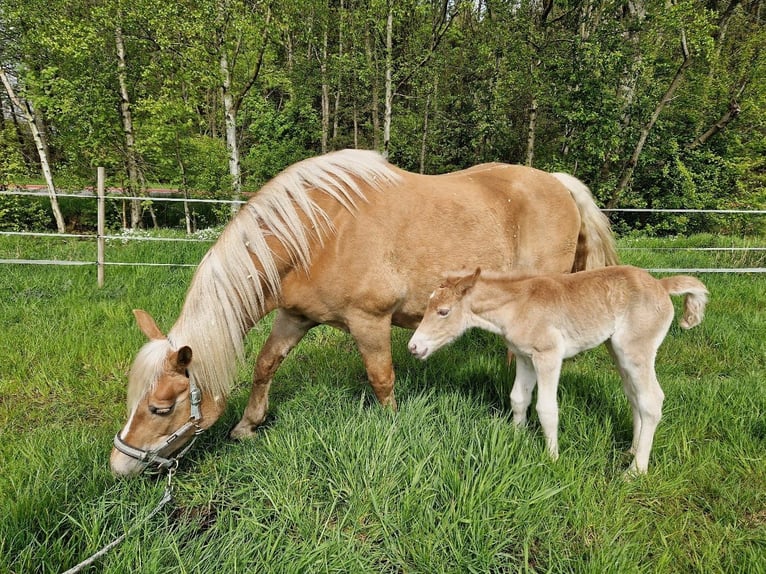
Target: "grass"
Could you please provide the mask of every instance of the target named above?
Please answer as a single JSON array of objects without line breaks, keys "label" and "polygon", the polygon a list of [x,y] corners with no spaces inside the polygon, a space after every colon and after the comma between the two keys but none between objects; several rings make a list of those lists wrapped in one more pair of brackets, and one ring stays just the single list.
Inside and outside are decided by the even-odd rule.
[{"label": "grass", "polygon": [[[561,381],[560,461],[549,461],[535,416],[526,432],[512,429],[508,395],[512,381],[499,339],[475,331],[422,364],[405,351],[409,332],[397,329],[392,336],[400,411],[393,413],[376,406],[359,355],[348,335],[322,326],[312,331],[287,359],[275,378],[269,418],[254,440],[237,444],[226,437],[246,404],[250,365],[243,366],[225,414],[188,454],[176,478],[173,504],[147,522],[141,523],[161,497],[165,480],[148,475],[132,481],[116,481],[107,470],[112,435],[125,423],[125,381],[130,362],[143,340],[129,310],[146,307],[166,330],[177,315],[192,273],[191,268],[108,267],[104,289],[96,289],[95,268],[3,265],[0,274],[0,573],[60,572],[80,562],[138,522],[128,538],[89,570],[95,572],[766,572],[766,326],[764,275],[703,274],[712,296],[705,323],[686,333],[674,325],[658,357],[658,374],[666,395],[664,417],[657,434],[647,477],[624,481],[631,435],[630,411],[607,353],[600,348],[566,362]],[[207,248],[207,244],[116,242],[107,247],[107,260],[195,263]],[[0,237],[0,258],[93,259],[93,243]],[[650,267],[733,266],[718,253],[623,249],[622,260]],[[623,240],[622,247],[686,246],[724,239],[696,237],[658,244],[653,240]],[[251,360],[268,334],[268,317],[247,339]],[[746,267],[765,266],[759,254],[735,254]]]}]

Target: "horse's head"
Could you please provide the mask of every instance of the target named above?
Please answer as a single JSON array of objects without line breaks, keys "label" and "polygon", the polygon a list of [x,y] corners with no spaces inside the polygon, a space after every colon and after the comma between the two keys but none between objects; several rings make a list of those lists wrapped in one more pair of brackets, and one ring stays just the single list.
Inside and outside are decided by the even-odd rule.
[{"label": "horse's head", "polygon": [[186,345],[176,349],[160,330],[148,313],[136,309],[135,314],[139,327],[150,340],[139,352],[131,369],[128,386],[128,421],[115,438],[110,460],[111,469],[116,475],[127,476],[138,474],[150,465],[169,467],[175,465],[178,454],[202,429],[203,412],[201,408],[202,396],[190,376],[190,366],[192,362],[192,349]]},{"label": "horse's head", "polygon": [[434,352],[457,338],[468,328],[467,315],[470,311],[467,307],[465,296],[475,284],[481,272],[479,267],[472,274],[446,278],[441,284],[430,296],[427,307],[422,320],[409,342],[408,347],[411,353],[420,359],[424,360]]}]

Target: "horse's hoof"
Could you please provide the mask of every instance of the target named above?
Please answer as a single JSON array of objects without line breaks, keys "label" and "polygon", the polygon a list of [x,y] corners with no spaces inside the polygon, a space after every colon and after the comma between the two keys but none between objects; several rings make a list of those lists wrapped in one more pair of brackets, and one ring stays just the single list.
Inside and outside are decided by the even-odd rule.
[{"label": "horse's hoof", "polygon": [[240,423],[232,429],[230,433],[230,437],[235,440],[244,440],[252,438],[256,433],[258,425],[254,424],[244,423]]}]

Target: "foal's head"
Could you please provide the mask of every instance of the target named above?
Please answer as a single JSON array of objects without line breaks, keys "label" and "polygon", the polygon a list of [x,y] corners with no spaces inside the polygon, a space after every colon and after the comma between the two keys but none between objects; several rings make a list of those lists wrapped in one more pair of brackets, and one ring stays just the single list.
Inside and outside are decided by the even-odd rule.
[{"label": "foal's head", "polygon": [[[135,314],[139,327],[150,340],[141,350],[135,360],[130,373],[128,387],[128,421],[118,435],[120,443],[139,452],[154,452],[163,457],[168,457],[179,451],[194,435],[194,428],[185,424],[191,419],[189,367],[192,361],[192,351],[187,345],[176,350],[159,329],[152,318],[145,311],[135,310]],[[111,451],[110,467],[116,475],[127,476],[141,472],[148,464],[116,448]],[[180,429],[184,429],[180,436],[169,441],[167,440]]]},{"label": "foal's head", "polygon": [[421,359],[425,359],[437,350],[454,340],[469,328],[468,318],[469,311],[465,296],[474,286],[482,270],[478,268],[472,274],[450,277],[444,280],[440,285],[431,295],[422,320],[410,341],[408,347],[411,353]]}]

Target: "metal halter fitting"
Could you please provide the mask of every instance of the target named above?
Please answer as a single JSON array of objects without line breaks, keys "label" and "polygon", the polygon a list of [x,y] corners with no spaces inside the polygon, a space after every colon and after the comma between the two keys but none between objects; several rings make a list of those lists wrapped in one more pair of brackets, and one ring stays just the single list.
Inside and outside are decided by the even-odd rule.
[{"label": "metal halter fitting", "polygon": [[[190,418],[183,426],[170,435],[162,445],[152,450],[146,450],[131,446],[122,440],[119,432],[115,435],[113,443],[115,448],[120,452],[143,463],[144,466],[155,465],[159,468],[164,469],[176,468],[180,460],[196,441],[197,436],[205,430],[198,425],[202,419],[200,406],[202,398],[201,391],[189,376],[190,392]],[[189,443],[182,448],[175,456],[164,457],[158,453],[165,451],[173,453],[172,445],[188,433],[194,428],[194,435]]]}]

